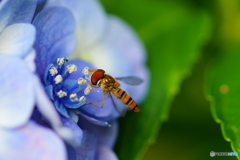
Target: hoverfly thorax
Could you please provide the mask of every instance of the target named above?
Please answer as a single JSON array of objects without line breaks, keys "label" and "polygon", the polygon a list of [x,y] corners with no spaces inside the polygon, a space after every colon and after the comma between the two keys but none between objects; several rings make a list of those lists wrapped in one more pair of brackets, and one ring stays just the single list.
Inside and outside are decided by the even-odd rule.
[{"label": "hoverfly thorax", "polygon": [[112,76],[105,74],[101,80],[100,79],[98,85],[102,90],[106,90],[111,91],[115,88],[119,87],[120,85]]}]

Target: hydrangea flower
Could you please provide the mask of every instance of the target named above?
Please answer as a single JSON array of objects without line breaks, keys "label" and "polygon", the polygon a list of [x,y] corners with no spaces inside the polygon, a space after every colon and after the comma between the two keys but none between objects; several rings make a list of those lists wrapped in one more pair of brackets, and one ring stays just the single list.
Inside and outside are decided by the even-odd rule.
[{"label": "hydrangea flower", "polygon": [[[75,22],[76,22],[75,33],[77,40],[77,45],[71,57],[83,59],[91,63],[94,67],[104,69],[106,72],[114,77],[135,76],[144,80],[142,84],[137,86],[130,86],[125,84],[121,84],[121,87],[133,97],[133,99],[140,103],[146,95],[148,86],[149,74],[144,64],[146,60],[146,55],[142,44],[131,28],[121,20],[114,16],[108,16],[103,9],[97,0],[71,0],[67,1],[61,0],[48,0],[45,7],[54,6],[60,6],[68,8],[73,15]],[[90,105],[81,107],[81,110],[95,118],[108,121],[119,116],[116,112],[116,109],[111,106],[105,105],[104,109]],[[100,95],[97,93],[91,93],[91,95]]]},{"label": "hydrangea flower", "polygon": [[[32,0],[20,0],[16,1],[12,0],[6,0],[0,2],[0,55],[1,59],[0,68],[2,72],[0,79],[0,145],[0,159],[37,159],[41,156],[42,158],[46,159],[51,158],[64,159],[66,156],[63,143],[57,135],[50,130],[42,127],[39,125],[29,120],[35,105],[35,104],[52,126],[55,129],[63,136],[68,136],[64,138],[70,138],[67,131],[63,128],[59,117],[45,93],[36,75],[34,74],[35,68],[34,60],[35,56],[35,52],[32,46],[34,42],[36,33],[35,28],[30,23],[36,7],[36,1]],[[34,148],[32,154],[28,154],[36,141],[39,141],[39,145]],[[57,155],[55,153],[56,151],[62,153]],[[43,151],[47,154],[40,155]],[[52,142],[56,144],[56,146],[52,146]]]},{"label": "hydrangea flower", "polygon": [[[81,71],[86,67],[93,68],[102,68],[108,73],[114,76],[125,76],[134,75],[143,79],[144,83],[136,87],[121,85],[123,89],[130,93],[136,101],[140,102],[146,93],[148,81],[148,72],[144,65],[145,59],[144,49],[132,30],[123,22],[114,16],[108,17],[96,0],[86,0],[54,1],[48,0],[44,10],[37,14],[32,23],[35,27],[37,32],[34,47],[36,51],[36,70],[42,85],[41,87],[38,80],[36,85],[38,93],[44,87],[49,99],[51,99],[60,116],[62,124],[71,130],[75,138],[73,143],[65,143],[68,156],[68,159],[85,159],[110,160],[118,159],[112,150],[117,136],[118,128],[116,118],[120,116],[114,107],[111,100],[107,99],[103,108],[98,108],[92,105],[83,105],[88,102],[93,102],[101,98],[100,93],[91,92],[86,83],[85,76]],[[65,159],[65,151],[62,146],[63,141],[60,141],[53,132],[39,126],[50,127],[48,123],[52,121],[58,123],[58,119],[52,111],[48,114],[49,109],[51,106],[44,93],[37,94],[37,102],[41,96],[44,104],[39,106],[46,106],[34,110],[33,114],[31,119],[39,124],[29,121],[25,128],[21,128],[13,132],[3,131],[4,136],[11,135],[2,144],[12,140],[12,145],[24,143],[24,137],[29,137],[29,142],[40,140],[47,146],[45,150],[32,149],[36,151],[26,156],[17,157],[21,159],[32,159],[43,158],[36,153],[46,153],[44,159],[48,159],[55,156],[59,159]],[[32,136],[32,130],[36,131],[44,135],[48,135],[51,140],[47,139],[41,139],[41,134],[35,134],[38,136]],[[13,148],[9,147],[6,152],[9,157]],[[53,150],[51,145],[47,145],[49,140],[57,150]],[[68,56],[79,58],[72,60],[68,60]],[[18,153],[28,149],[23,147]],[[11,137],[16,136],[20,140],[18,141]],[[46,118],[48,122],[42,119],[42,115]],[[53,114],[56,118],[48,118]],[[16,9],[23,10],[19,5]],[[32,67],[34,72],[34,65],[31,60]],[[31,134],[22,134],[26,132]],[[30,111],[32,114],[33,107]],[[0,148],[0,151],[5,150]]]},{"label": "hydrangea flower", "polygon": [[[75,141],[82,144],[79,146],[74,146],[68,145],[72,154],[69,155],[70,159],[75,154],[74,158],[81,159],[87,158],[92,159],[97,156],[104,156],[101,152],[107,150],[106,148],[111,147],[112,149],[117,133],[117,122],[111,122],[111,128],[106,122],[114,120],[114,118],[110,119],[113,115],[107,115],[105,119],[94,117],[81,110],[81,105],[85,103],[85,101],[81,102],[81,97],[84,96],[88,100],[93,101],[99,97],[99,94],[95,95],[91,93],[87,95],[83,93],[88,88],[86,84],[79,82],[84,81],[84,77],[82,70],[85,66],[94,67],[83,60],[72,60],[68,61],[66,58],[69,54],[73,52],[75,39],[73,33],[75,27],[73,18],[71,13],[68,9],[61,7],[49,7],[40,12],[34,19],[33,24],[36,28],[37,32],[37,37],[34,46],[37,54],[36,59],[37,72],[40,76],[46,91],[54,103],[56,108],[60,113],[63,125],[71,129],[76,137]],[[101,108],[104,110],[111,107],[113,107],[111,101],[107,101],[108,107]],[[108,149],[109,154],[107,156],[116,157],[112,151]],[[103,145],[100,141],[105,143],[108,145]],[[80,117],[75,114],[80,113]],[[119,116],[116,110],[116,116]]]},{"label": "hydrangea flower", "polygon": [[[45,9],[55,6],[59,7],[60,6],[68,8],[71,12],[76,23],[76,27],[74,28],[77,39],[77,45],[74,52],[70,57],[84,59],[93,64],[93,66],[81,60],[73,60],[68,64],[75,64],[79,69],[69,76],[69,80],[75,80],[75,84],[79,78],[83,77],[82,73],[82,69],[87,66],[91,68],[102,68],[108,73],[116,77],[133,75],[143,79],[145,83],[135,87],[122,84],[122,88],[132,95],[137,102],[141,102],[147,91],[148,81],[148,71],[144,65],[145,61],[145,52],[140,41],[138,39],[131,28],[119,19],[113,16],[108,17],[96,0],[82,0],[78,1],[72,0],[67,2],[59,0],[60,1],[48,0]],[[107,155],[102,159],[114,159],[110,156],[116,157],[113,152],[112,149],[116,136],[116,126],[111,127],[111,132],[115,133],[105,138],[103,134],[101,134],[101,130],[110,130],[105,127],[95,125],[103,125],[99,122],[112,122],[114,125],[117,124],[115,121],[119,114],[113,106],[112,102],[109,99],[104,106],[104,108],[98,108],[92,105],[88,105],[77,108],[81,115],[78,124],[83,131],[83,133],[88,132],[88,134],[83,134],[83,140],[91,134],[89,133],[94,133],[96,137],[92,137],[97,143],[91,143],[91,147],[86,150],[91,150],[91,154],[87,156],[91,159],[96,156]],[[90,93],[86,98],[91,102],[99,100],[99,93]],[[78,151],[83,149],[81,146],[74,149],[77,156]],[[57,57],[54,54],[55,63],[57,58],[61,58],[61,56]],[[42,54],[40,54],[38,59],[41,59]],[[91,123],[86,123],[86,118]],[[63,56],[63,57],[70,54],[70,52]],[[83,142],[82,145],[86,145]]]}]

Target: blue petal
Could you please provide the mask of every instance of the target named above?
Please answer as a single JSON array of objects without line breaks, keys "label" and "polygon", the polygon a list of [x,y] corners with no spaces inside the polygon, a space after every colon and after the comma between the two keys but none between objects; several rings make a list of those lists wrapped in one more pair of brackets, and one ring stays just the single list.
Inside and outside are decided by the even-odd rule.
[{"label": "blue petal", "polygon": [[39,80],[35,76],[34,78],[35,88],[36,94],[35,92],[37,107],[41,113],[44,118],[53,128],[63,139],[70,143],[72,142],[73,136],[71,132],[71,131],[64,127],[63,127],[58,113],[47,95],[46,95],[44,90]]},{"label": "blue petal", "polygon": [[[68,88],[69,89],[73,87],[74,86],[75,87],[72,91],[71,89],[71,93],[68,89],[68,92],[69,94],[74,93],[76,93],[83,89],[87,88],[86,87],[85,85],[78,85],[77,81],[79,77],[73,80],[68,80],[64,81],[64,88]],[[72,75],[71,73],[70,77]]]},{"label": "blue petal", "polygon": [[55,129],[59,127],[61,127],[62,123],[61,125],[60,117],[54,106],[47,95],[46,94],[42,85],[37,77],[34,78],[35,87],[35,91],[36,101],[37,107],[43,116],[52,126]]},{"label": "blue petal", "polygon": [[0,3],[0,34],[5,27],[15,23],[30,23],[32,19],[36,7],[37,1],[38,0],[5,0]]},{"label": "blue petal", "polygon": [[0,53],[9,54],[15,55],[19,57],[24,57],[29,53],[32,48],[33,42],[34,44],[35,36],[36,32],[34,26],[30,24],[18,23],[16,24],[11,25],[7,27],[6,27],[0,35]]},{"label": "blue petal", "polygon": [[84,76],[82,72],[85,67],[92,68],[90,69],[95,69],[95,67],[93,65],[86,61],[79,59],[72,59],[74,60],[70,60],[69,63],[70,64],[75,64],[77,67],[77,71],[70,74],[70,77],[69,75],[68,79],[73,80],[77,80],[79,78]]},{"label": "blue petal", "polygon": [[70,118],[61,117],[62,124],[73,132],[74,140],[74,146],[78,146],[82,143],[83,133],[82,129],[77,125],[77,123]]},{"label": "blue petal", "polygon": [[54,100],[54,104],[58,112],[62,115],[68,118],[70,118],[70,117],[67,110],[66,109],[63,105],[64,104],[60,103],[56,100],[55,102]]},{"label": "blue petal", "polygon": [[57,58],[65,57],[69,55],[73,50],[75,46],[74,31],[75,25],[74,20],[70,12],[66,9],[62,7],[53,7],[44,10],[37,15],[33,22],[33,23],[37,30],[37,36],[36,41],[34,45],[35,50],[36,48],[37,55],[36,59],[37,71],[40,76],[42,76],[46,67],[51,63],[52,63],[57,60]]},{"label": "blue petal", "polygon": [[[104,122],[108,122],[114,119],[119,117],[120,115],[114,106],[114,105],[111,99],[109,98],[108,98],[104,101],[104,105],[103,108],[100,108],[97,107],[91,104],[82,106],[78,110],[84,114],[85,114],[88,116]],[[93,102],[93,103],[99,100],[102,100],[104,97],[103,93],[93,92],[90,93],[90,94],[86,96],[87,98],[87,102],[85,103]],[[101,107],[102,103],[103,102],[98,102],[100,103],[94,103],[97,105],[100,107]],[[96,90],[95,88],[94,90]],[[99,88],[98,90],[100,90]]]},{"label": "blue petal", "polygon": [[68,155],[67,159],[70,160],[76,160],[76,156],[75,149],[74,150],[73,146],[69,145],[71,144],[66,143],[65,144],[67,151],[67,157]]},{"label": "blue petal", "polygon": [[51,100],[54,100],[53,91],[53,86],[51,85],[47,85],[49,86],[45,86],[44,88],[47,94]]},{"label": "blue petal", "polygon": [[49,128],[51,128],[49,124],[48,125],[47,121],[44,121],[47,119],[43,119],[42,115],[37,108],[35,108],[32,113],[31,118],[32,121],[36,122],[36,123],[41,125],[42,126]]},{"label": "blue petal", "polygon": [[107,24],[108,26],[107,16],[105,13],[103,8],[98,0],[67,0],[69,1],[63,0],[48,0],[46,6],[62,6],[68,8],[72,13],[74,17],[76,24],[76,32],[78,44],[82,44],[77,46],[76,53],[82,52],[85,49],[90,48],[96,43],[97,43],[102,40],[107,29],[108,29]]},{"label": "blue petal", "polygon": [[78,123],[80,127],[84,130],[88,130],[89,132],[94,133],[97,138],[98,136],[98,139],[99,143],[103,144],[111,148],[114,146],[117,137],[118,131],[118,125],[117,120],[112,121],[111,123],[111,127],[105,126],[101,126],[94,124],[91,122],[80,116],[79,118],[79,122]]},{"label": "blue petal", "polygon": [[84,104],[85,103],[79,102],[73,102],[71,103],[67,102],[63,102],[64,104],[64,106],[68,107],[66,108],[74,109],[78,108]]},{"label": "blue petal", "polygon": [[19,128],[15,129],[6,129],[0,128],[0,159],[3,160],[40,160],[44,159],[48,160],[50,159],[65,160],[66,158],[66,153],[64,145],[62,140],[53,132],[49,129],[40,126],[33,122],[28,122],[27,124]]},{"label": "blue petal", "polygon": [[33,82],[34,76],[29,70],[24,62],[20,59],[14,56],[7,55],[3,54],[0,54],[1,63],[0,64],[0,69],[1,73],[0,84],[0,126],[5,127],[17,127],[26,123],[29,118],[34,107],[35,96],[34,93],[34,84]]},{"label": "blue petal", "polygon": [[45,85],[49,85],[52,84],[48,81],[49,69],[54,66],[53,64],[49,64],[46,68],[43,74],[43,76],[42,81],[43,81]]},{"label": "blue petal", "polygon": [[87,131],[83,130],[83,136],[82,143],[79,147],[75,147],[76,157],[77,160],[82,160],[86,159],[93,160],[95,156],[97,147],[97,137],[93,134]]},{"label": "blue petal", "polygon": [[115,49],[120,51],[122,55],[123,53],[127,58],[129,60],[131,60],[131,63],[135,65],[144,64],[146,61],[146,52],[143,44],[133,29],[129,25],[119,18],[115,16],[110,16],[109,19],[109,31],[107,35],[106,36],[108,42],[109,40],[109,45],[113,45]]},{"label": "blue petal", "polygon": [[24,61],[25,61],[28,67],[31,72],[35,72],[36,68],[35,63],[36,52],[35,51],[32,47],[31,49],[26,57],[24,57]]},{"label": "blue petal", "polygon": [[86,113],[82,113],[80,112],[78,113],[80,118],[81,116],[83,120],[84,119],[92,123],[93,124],[106,127],[110,127],[111,125],[112,124],[105,121],[101,121],[97,119],[87,115]]},{"label": "blue petal", "polygon": [[47,0],[38,0],[38,4],[43,3],[47,2],[45,1]]},{"label": "blue petal", "polygon": [[98,147],[96,156],[96,160],[118,160],[117,156],[116,155],[112,149],[102,144],[98,144]]}]

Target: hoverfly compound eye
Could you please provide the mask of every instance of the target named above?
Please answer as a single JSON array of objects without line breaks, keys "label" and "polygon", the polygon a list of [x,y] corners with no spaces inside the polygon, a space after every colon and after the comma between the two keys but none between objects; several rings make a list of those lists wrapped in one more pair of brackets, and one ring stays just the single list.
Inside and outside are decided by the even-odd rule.
[{"label": "hoverfly compound eye", "polygon": [[82,72],[84,75],[88,75],[89,73],[89,68],[87,67],[85,67]]},{"label": "hoverfly compound eye", "polygon": [[104,77],[105,71],[101,69],[97,69],[99,70],[95,70],[92,74],[90,78],[91,82],[93,85],[97,85],[100,79],[102,79]]}]

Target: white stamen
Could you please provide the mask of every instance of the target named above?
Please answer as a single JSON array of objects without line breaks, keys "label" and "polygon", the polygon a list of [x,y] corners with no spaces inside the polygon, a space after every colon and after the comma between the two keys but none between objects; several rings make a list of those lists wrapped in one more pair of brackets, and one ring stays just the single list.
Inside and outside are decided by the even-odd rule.
[{"label": "white stamen", "polygon": [[57,58],[57,64],[59,65],[63,65],[65,62],[65,58],[64,57],[62,58]]},{"label": "white stamen", "polygon": [[55,67],[51,67],[49,70],[49,73],[53,76],[57,74],[58,72],[58,71]]},{"label": "white stamen", "polygon": [[75,93],[71,93],[73,94],[69,94],[71,95],[69,96],[71,100],[71,101],[75,102],[73,101],[78,101],[77,94]]},{"label": "white stamen", "polygon": [[67,93],[61,90],[58,92],[57,93],[57,94],[59,97],[60,98],[67,96]]},{"label": "white stamen", "polygon": [[86,97],[85,96],[81,96],[79,99],[79,102],[85,102],[86,101]]},{"label": "white stamen", "polygon": [[85,96],[86,95],[90,94],[92,88],[91,87],[87,87],[84,91]]},{"label": "white stamen", "polygon": [[67,66],[67,72],[72,73],[76,71],[77,71],[77,66],[73,64],[71,64]]},{"label": "white stamen", "polygon": [[55,84],[58,84],[62,82],[63,80],[63,79],[61,75],[58,75],[54,78]]},{"label": "white stamen", "polygon": [[79,78],[78,80],[78,84],[81,85],[85,85],[86,84],[86,80],[83,78]]},{"label": "white stamen", "polygon": [[89,68],[87,67],[85,67],[82,72],[84,75],[88,75],[89,73]]}]

